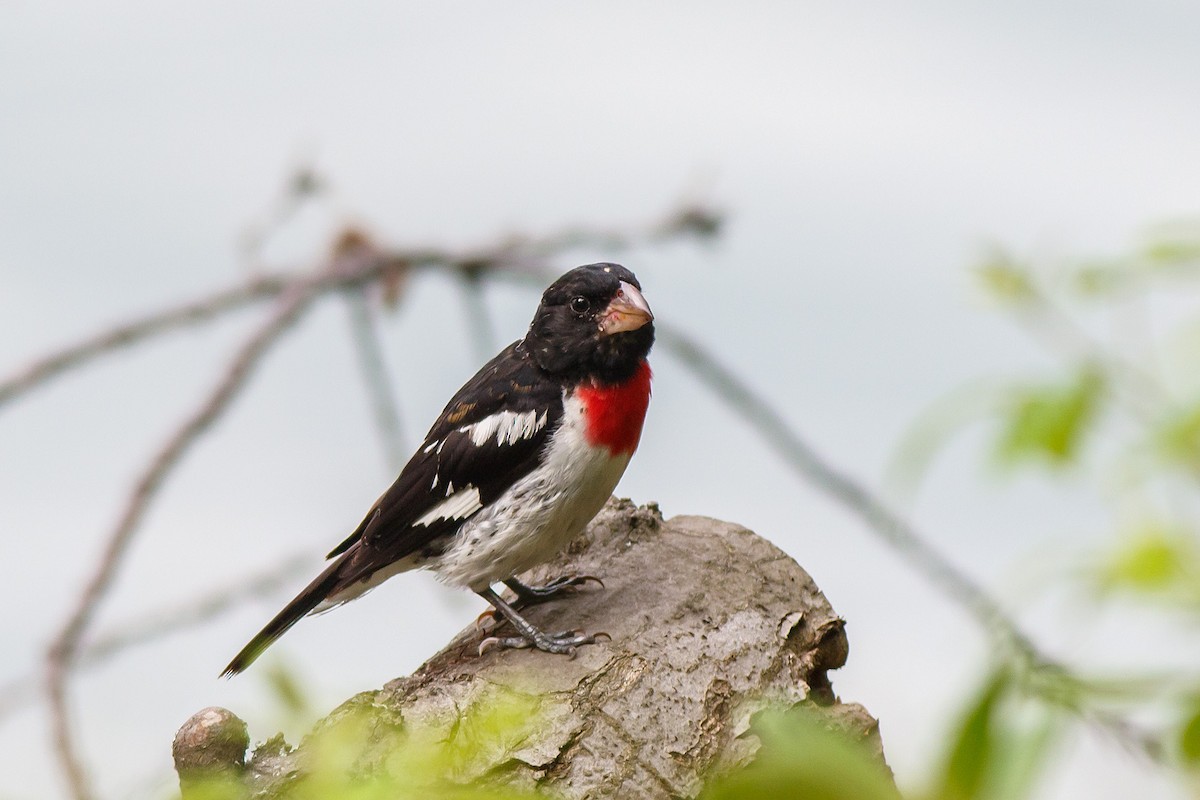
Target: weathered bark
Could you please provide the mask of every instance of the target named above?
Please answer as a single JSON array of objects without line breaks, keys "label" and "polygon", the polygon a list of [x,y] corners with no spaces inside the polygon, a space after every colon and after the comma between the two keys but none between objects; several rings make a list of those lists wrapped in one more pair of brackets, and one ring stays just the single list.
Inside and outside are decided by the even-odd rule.
[{"label": "weathered bark", "polygon": [[[842,623],[804,570],[769,542],[742,527],[702,517],[676,517],[664,522],[655,505],[637,508],[627,501],[612,501],[565,555],[523,577],[535,584],[566,574],[600,575],[606,587],[589,587],[522,612],[536,625],[551,630],[573,627],[610,633],[613,641],[581,648],[574,659],[530,651],[490,651],[478,656],[480,632],[466,629],[412,675],[352,698],[318,725],[318,733],[364,712],[377,721],[352,770],[367,776],[388,769],[387,750],[415,727],[451,741],[467,710],[497,697],[524,697],[536,706],[536,726],[474,758],[456,777],[522,788],[545,787],[566,798],[695,797],[708,774],[752,761],[759,741],[747,732],[753,714],[769,705],[815,703],[882,753],[875,722],[858,706],[838,703],[826,672],[843,665],[849,652]],[[257,748],[242,772],[249,793],[265,797],[284,797],[289,786],[304,780],[314,736],[290,752],[278,737]]]}]

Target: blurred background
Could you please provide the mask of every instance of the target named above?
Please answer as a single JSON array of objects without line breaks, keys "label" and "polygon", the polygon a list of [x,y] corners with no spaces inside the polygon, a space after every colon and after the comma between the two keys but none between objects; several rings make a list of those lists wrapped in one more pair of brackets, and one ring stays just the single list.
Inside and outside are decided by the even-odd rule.
[{"label": "blurred background", "polygon": [[[55,349],[132,317],[273,271],[313,268],[348,223],[390,246],[467,250],[580,225],[627,230],[655,222],[682,204],[706,204],[725,214],[718,237],[656,241],[617,253],[587,245],[554,256],[554,272],[593,260],[619,260],[637,272],[656,315],[702,342],[835,464],[876,488],[920,485],[894,499],[950,560],[997,594],[1048,655],[1102,675],[1195,674],[1195,616],[1098,596],[1084,574],[1144,519],[1164,516],[1121,498],[1130,424],[1116,419],[1091,449],[1075,449],[1077,414],[1055,429],[1053,395],[988,393],[988,385],[1073,385],[1089,354],[1063,353],[1021,321],[1030,297],[1064,290],[1065,264],[1124,267],[1150,225],[1195,216],[1200,174],[1200,5],[1176,0],[1129,3],[772,3],[272,4],[36,3],[15,1],[0,6],[0,378]],[[995,660],[986,633],[845,510],[794,475],[752,429],[660,348],[647,433],[618,493],[677,514],[706,514],[750,526],[799,560],[848,623],[850,663],[832,676],[836,691],[880,718],[886,752],[902,786],[919,793],[936,780],[959,716]],[[232,409],[186,457],[152,505],[88,638],[308,554],[312,570],[395,476],[365,393],[345,302],[321,301],[266,359]],[[36,675],[147,461],[211,387],[267,309],[250,306],[214,323],[118,352],[0,406],[0,578],[9,598],[0,629],[0,681]],[[204,625],[127,649],[73,681],[69,696],[86,762],[103,797],[167,796],[173,784],[169,746],[176,727],[201,706],[225,705],[246,719],[256,742],[282,728],[293,738],[339,701],[410,671],[484,608],[480,600],[411,574],[332,614],[304,621],[244,677],[218,682],[221,666],[308,578],[302,574]],[[416,444],[447,398],[483,362],[481,338],[496,349],[523,334],[539,297],[533,285],[484,280],[480,304],[446,271],[416,272],[393,309],[371,295],[406,443]],[[1055,738],[1054,759],[1032,791],[1041,798],[1191,797],[1195,785],[1086,725]],[[1196,308],[1182,281],[1095,300],[1079,328],[1147,370],[1196,362],[1155,360],[1154,341]],[[44,707],[32,702],[0,718],[0,797],[61,796]],[[1068,436],[1061,455],[1022,467],[1022,409],[1040,420],[1037,402],[1051,405],[1050,436]],[[318,176],[321,191],[288,215],[285,189],[299,170]],[[1184,481],[1165,505],[1187,520],[1195,486]],[[1194,372],[1176,368],[1172,397],[1194,400]],[[1146,725],[1177,725],[1172,709],[1133,709]],[[975,390],[1012,403],[978,404]]]}]

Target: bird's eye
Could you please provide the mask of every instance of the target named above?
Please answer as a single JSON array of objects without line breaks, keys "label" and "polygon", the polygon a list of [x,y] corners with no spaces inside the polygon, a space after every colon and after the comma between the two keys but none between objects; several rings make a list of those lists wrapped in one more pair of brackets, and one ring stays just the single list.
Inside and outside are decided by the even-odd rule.
[{"label": "bird's eye", "polygon": [[590,303],[587,298],[581,296],[577,296],[571,300],[570,307],[572,311],[578,314],[586,313],[590,308]]}]

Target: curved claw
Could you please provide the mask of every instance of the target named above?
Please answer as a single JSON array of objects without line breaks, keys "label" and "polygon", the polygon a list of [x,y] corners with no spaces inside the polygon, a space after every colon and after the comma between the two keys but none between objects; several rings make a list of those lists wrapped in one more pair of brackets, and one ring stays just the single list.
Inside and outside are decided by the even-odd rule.
[{"label": "curved claw", "polygon": [[590,581],[594,581],[601,588],[605,588],[605,585],[601,578],[593,575],[581,575],[579,576],[574,576],[571,580],[571,585],[576,586],[581,586]]},{"label": "curved claw", "polygon": [[545,634],[538,633],[532,640],[523,636],[505,637],[490,636],[479,643],[478,652],[480,656],[493,649],[526,649],[533,648],[550,653],[566,655],[573,660],[576,656],[579,647],[588,644],[596,644],[602,641],[612,642],[612,636],[605,632],[590,634],[578,629]]},{"label": "curved claw", "polygon": [[539,589],[546,592],[553,592],[584,586],[588,581],[593,581],[598,584],[601,588],[604,588],[604,583],[599,577],[592,575],[567,575],[554,580]]},{"label": "curved claw", "polygon": [[495,628],[499,621],[497,614],[494,609],[488,609],[477,616],[474,625],[475,630],[481,634],[486,633]]},{"label": "curved claw", "polygon": [[478,649],[478,655],[482,656],[491,649],[527,649],[536,645],[531,642],[521,637],[499,637],[491,636],[480,642]]}]

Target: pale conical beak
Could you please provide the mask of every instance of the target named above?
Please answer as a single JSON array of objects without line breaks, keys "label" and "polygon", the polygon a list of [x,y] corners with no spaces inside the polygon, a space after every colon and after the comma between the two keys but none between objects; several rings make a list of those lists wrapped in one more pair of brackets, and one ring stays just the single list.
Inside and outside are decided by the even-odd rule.
[{"label": "pale conical beak", "polygon": [[640,291],[629,283],[621,281],[616,296],[604,310],[599,324],[601,332],[606,335],[637,330],[653,320],[653,315],[646,301]]}]

